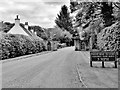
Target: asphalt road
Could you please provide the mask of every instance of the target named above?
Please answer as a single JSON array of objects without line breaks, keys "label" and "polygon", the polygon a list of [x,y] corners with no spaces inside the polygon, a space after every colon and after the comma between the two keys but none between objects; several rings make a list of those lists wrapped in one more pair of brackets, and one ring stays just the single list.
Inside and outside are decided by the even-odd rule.
[{"label": "asphalt road", "polygon": [[78,51],[74,51],[74,47],[67,47],[69,48],[65,48],[49,53],[40,55],[27,58],[19,60],[17,60],[6,62],[2,64],[2,88],[107,88],[105,87],[113,88],[117,88],[118,86],[118,70],[114,68],[113,69],[114,64],[110,63],[105,64],[106,68],[101,68],[101,63],[93,63],[94,67],[90,67],[89,64],[89,52],[85,52],[85,51],[82,52]]}]

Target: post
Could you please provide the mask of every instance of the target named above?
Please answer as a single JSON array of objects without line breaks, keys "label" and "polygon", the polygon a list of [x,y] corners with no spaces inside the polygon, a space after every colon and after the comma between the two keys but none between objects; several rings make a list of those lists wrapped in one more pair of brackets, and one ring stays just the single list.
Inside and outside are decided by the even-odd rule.
[{"label": "post", "polygon": [[91,52],[90,54],[90,67],[93,67],[92,64]]},{"label": "post", "polygon": [[102,68],[104,68],[104,61],[102,61]]},{"label": "post", "polygon": [[77,42],[75,37],[74,41],[75,51],[77,51]]},{"label": "post", "polygon": [[114,64],[115,64],[115,68],[117,68],[117,61],[115,61]]},{"label": "post", "polygon": [[117,68],[117,50],[115,53],[115,60],[114,65],[115,63],[115,68]]},{"label": "post", "polygon": [[92,65],[92,61],[90,59],[90,66],[93,67]]},{"label": "post", "polygon": [[81,40],[79,40],[79,51],[81,51]]}]

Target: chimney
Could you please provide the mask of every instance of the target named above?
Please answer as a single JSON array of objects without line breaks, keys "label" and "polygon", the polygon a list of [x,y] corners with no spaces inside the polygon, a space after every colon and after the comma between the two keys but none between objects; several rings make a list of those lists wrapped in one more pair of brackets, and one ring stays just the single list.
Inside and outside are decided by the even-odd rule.
[{"label": "chimney", "polygon": [[25,22],[25,27],[28,31],[28,22]]},{"label": "chimney", "polygon": [[20,18],[19,20],[18,15],[16,15],[15,21],[15,25],[19,25],[20,23]]},{"label": "chimney", "polygon": [[0,30],[4,29],[3,28],[3,21],[1,21],[0,24]]}]

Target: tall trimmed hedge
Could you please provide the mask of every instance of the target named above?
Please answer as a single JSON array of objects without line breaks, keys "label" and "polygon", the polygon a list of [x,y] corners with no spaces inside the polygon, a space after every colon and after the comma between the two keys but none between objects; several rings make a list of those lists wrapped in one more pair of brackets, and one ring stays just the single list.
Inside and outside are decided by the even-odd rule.
[{"label": "tall trimmed hedge", "polygon": [[116,22],[116,23],[110,26],[103,29],[101,33],[98,34],[98,38],[97,43],[100,49],[107,50],[120,50],[120,22]]},{"label": "tall trimmed hedge", "polygon": [[32,37],[16,34],[12,34],[0,33],[0,48],[1,46],[0,51],[0,55],[2,60],[5,59],[12,58],[25,55],[31,54],[38,53],[44,50],[45,45],[44,44],[43,40],[38,38],[30,38]]}]

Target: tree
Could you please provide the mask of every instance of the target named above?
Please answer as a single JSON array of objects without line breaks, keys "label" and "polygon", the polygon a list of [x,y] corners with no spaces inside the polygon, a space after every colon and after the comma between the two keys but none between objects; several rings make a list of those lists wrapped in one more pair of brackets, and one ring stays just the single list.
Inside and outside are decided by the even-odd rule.
[{"label": "tree", "polygon": [[101,11],[102,17],[104,21],[105,25],[105,27],[110,26],[112,25],[115,18],[114,17],[112,14],[113,14],[113,7],[112,2],[101,2],[102,6],[101,7]]},{"label": "tree", "polygon": [[116,2],[114,3],[113,3],[119,10],[120,8],[120,2]]},{"label": "tree", "polygon": [[112,25],[114,23],[115,17],[113,15],[114,12],[113,11],[114,6],[113,8],[113,2],[108,2],[108,0],[106,2],[102,1],[104,2],[93,2],[96,0],[94,0],[90,2],[80,2],[78,5],[78,3],[76,4],[75,2],[71,2],[70,5],[71,12],[74,12],[78,10],[78,13],[76,15],[76,23],[78,23],[77,25],[79,26],[77,27],[82,26],[84,27],[82,28],[86,28],[92,24],[90,23],[94,23],[95,26],[96,23],[95,22],[102,19],[102,22],[104,22],[104,26],[106,27]]},{"label": "tree", "polygon": [[14,24],[9,22],[4,22],[2,27],[2,31],[7,32],[14,26]]},{"label": "tree", "polygon": [[59,14],[58,13],[55,21],[55,22],[59,28],[60,27],[62,29],[64,29],[68,31],[72,34],[73,32],[72,21],[70,15],[70,14],[66,5],[63,5],[61,8],[61,10]]},{"label": "tree", "polygon": [[71,1],[73,2],[70,2],[70,6],[71,12],[72,13],[76,10],[78,9],[76,8],[75,8],[78,4],[79,3],[75,1]]},{"label": "tree", "polygon": [[114,13],[116,14],[114,14],[117,21],[120,21],[120,3],[119,2],[115,2],[113,3],[115,7],[114,9]]},{"label": "tree", "polygon": [[75,13],[73,12],[77,11],[77,13],[75,17],[76,21],[75,19],[76,23],[75,21],[76,25],[75,27],[81,27],[86,28],[90,26],[91,24],[92,23],[98,20],[94,20],[97,19],[100,14],[99,9],[100,11],[100,2],[80,2],[80,3],[75,6],[74,4],[75,7],[72,6],[74,5],[70,5],[72,8],[71,12]]},{"label": "tree", "polygon": [[[71,2],[70,5],[71,13],[73,13],[77,11],[77,13],[75,17],[75,24],[76,22],[75,26],[76,24],[75,28],[82,27],[82,29],[86,31],[88,34],[89,32],[91,37],[92,32],[95,36],[95,33],[97,38],[98,34],[102,32],[104,28],[109,27],[115,23],[120,20],[120,4],[116,2],[117,3],[113,2],[108,2],[110,1],[106,0],[106,2],[102,1],[104,2],[94,2],[95,0],[90,1],[92,2],[82,2],[82,0],[81,1],[81,2],[76,1],[76,4],[75,2]],[[102,39],[100,40],[104,42]],[[116,32],[115,30],[113,33]],[[98,44],[99,46],[101,45],[99,44]],[[116,18],[115,16],[116,14]],[[107,36],[106,34],[105,36]],[[101,35],[100,37],[102,37]],[[101,46],[103,46],[102,44]]]},{"label": "tree", "polygon": [[46,31],[46,29],[39,26],[29,26],[29,30],[33,29],[36,33],[37,31],[37,36],[41,37],[42,39],[47,40],[48,38],[48,37],[45,31]]}]

